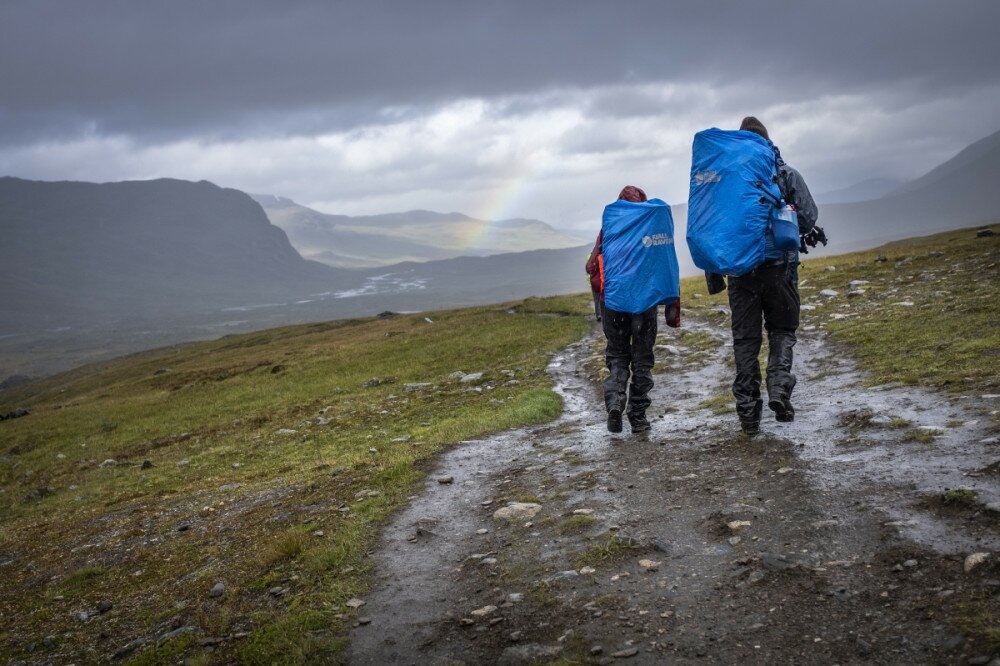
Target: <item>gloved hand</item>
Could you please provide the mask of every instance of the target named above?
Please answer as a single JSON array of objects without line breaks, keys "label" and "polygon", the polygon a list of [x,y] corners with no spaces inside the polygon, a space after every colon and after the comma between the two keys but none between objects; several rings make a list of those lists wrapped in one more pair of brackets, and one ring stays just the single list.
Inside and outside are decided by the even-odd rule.
[{"label": "gloved hand", "polygon": [[821,227],[815,226],[808,232],[800,236],[800,252],[804,254],[808,254],[808,247],[815,247],[821,243],[826,246],[828,242],[825,232]]},{"label": "gloved hand", "polygon": [[706,272],[705,274],[708,293],[712,295],[725,291],[727,287],[725,279],[723,275],[714,273]]},{"label": "gloved hand", "polygon": [[681,312],[680,297],[665,307],[665,321],[668,326],[674,328],[680,327],[681,323]]}]

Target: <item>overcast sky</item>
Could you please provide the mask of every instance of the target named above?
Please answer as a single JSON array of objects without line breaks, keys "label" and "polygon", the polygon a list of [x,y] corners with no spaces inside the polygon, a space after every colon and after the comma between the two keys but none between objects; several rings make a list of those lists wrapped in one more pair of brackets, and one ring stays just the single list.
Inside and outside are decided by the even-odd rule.
[{"label": "overcast sky", "polygon": [[0,3],[0,174],[47,180],[202,179],[252,192],[284,195],[329,213],[368,214],[423,208],[494,218],[535,217],[563,227],[595,227],[602,207],[628,182],[672,203],[686,200],[692,134],[708,126],[735,128],[746,113],[759,116],[788,161],[800,169],[816,193],[875,177],[915,178],[975,140],[1000,129],[1000,1],[914,0],[731,2],[433,1],[365,2],[223,1],[8,1]]}]

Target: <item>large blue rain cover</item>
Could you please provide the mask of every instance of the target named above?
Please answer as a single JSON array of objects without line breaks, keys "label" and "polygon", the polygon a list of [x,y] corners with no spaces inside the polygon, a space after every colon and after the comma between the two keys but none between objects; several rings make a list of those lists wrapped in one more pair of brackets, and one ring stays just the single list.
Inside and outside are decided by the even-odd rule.
[{"label": "large blue rain cover", "polygon": [[768,141],[753,132],[736,130],[730,131],[713,128],[696,133],[694,137],[689,198],[687,241],[695,265],[706,271],[736,276],[744,275],[763,263],[765,255],[765,234],[774,205],[760,200],[764,193],[758,186],[759,182],[773,200],[780,201],[780,191],[772,179],[776,173],[775,155]]},{"label": "large blue rain cover", "polygon": [[670,303],[679,297],[679,271],[674,244],[674,227],[670,206],[660,199],[652,199],[646,202],[637,203],[619,200],[605,207],[602,221],[603,237],[602,250],[604,270],[604,298],[606,307],[620,312],[641,313],[658,304]]}]

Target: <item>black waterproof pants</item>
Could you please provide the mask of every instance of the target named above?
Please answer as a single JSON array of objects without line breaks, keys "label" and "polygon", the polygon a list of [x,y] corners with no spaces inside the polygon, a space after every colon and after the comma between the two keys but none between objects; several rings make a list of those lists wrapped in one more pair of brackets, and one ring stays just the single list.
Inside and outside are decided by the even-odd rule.
[{"label": "black waterproof pants", "polygon": [[657,333],[657,306],[639,314],[628,314],[604,308],[603,329],[607,340],[606,353],[606,364],[610,374],[604,385],[606,410],[618,409],[626,413],[630,421],[643,418],[650,402],[648,394],[653,386],[652,371],[654,363],[653,349]]},{"label": "black waterproof pants", "polygon": [[732,330],[736,368],[736,376],[733,387],[739,419],[745,422],[759,421],[762,405],[760,394],[761,375],[758,356],[762,342],[762,321],[768,335],[767,391],[770,400],[790,398],[797,379],[792,373],[793,350],[796,340],[795,332],[799,324],[799,309],[800,303],[794,266],[781,264],[761,267],[742,277],[730,277],[728,284],[729,301],[732,314]]}]

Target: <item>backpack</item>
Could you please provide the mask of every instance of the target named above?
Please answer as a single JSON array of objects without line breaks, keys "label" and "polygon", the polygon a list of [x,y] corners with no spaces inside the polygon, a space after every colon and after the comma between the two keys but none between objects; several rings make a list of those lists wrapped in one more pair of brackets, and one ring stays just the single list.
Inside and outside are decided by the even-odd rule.
[{"label": "backpack", "polygon": [[687,243],[696,266],[708,272],[740,277],[765,262],[766,237],[771,236],[776,248],[786,251],[798,246],[798,231],[793,209],[784,205],[777,181],[776,155],[770,142],[753,132],[712,128],[696,133],[693,144],[687,235]]},{"label": "backpack", "polygon": [[674,244],[674,229],[670,206],[658,198],[640,203],[619,200],[605,207],[602,219],[602,252],[598,259],[602,268],[604,301],[607,308],[616,311],[635,314],[643,313],[655,305],[671,303],[679,298],[679,271]]}]

